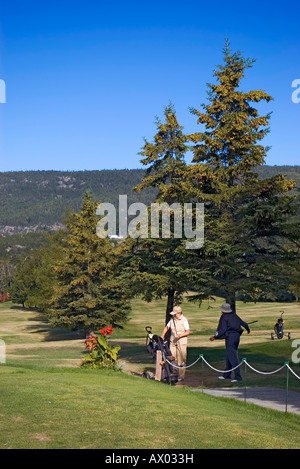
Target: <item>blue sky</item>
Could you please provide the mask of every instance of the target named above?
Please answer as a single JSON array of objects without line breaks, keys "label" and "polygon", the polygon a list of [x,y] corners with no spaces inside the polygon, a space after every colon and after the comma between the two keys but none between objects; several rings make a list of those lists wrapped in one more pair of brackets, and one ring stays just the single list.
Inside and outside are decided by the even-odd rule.
[{"label": "blue sky", "polygon": [[179,122],[187,133],[200,130],[188,107],[200,108],[201,103],[206,102],[206,82],[214,82],[213,69],[222,62],[222,51],[225,35],[229,37],[232,49],[242,51],[244,56],[257,59],[255,65],[248,71],[241,88],[246,91],[250,89],[263,89],[274,97],[274,102],[258,107],[262,113],[272,111],[271,131],[263,143],[272,147],[265,161],[271,165],[300,165],[300,105],[292,102],[292,81],[300,77],[300,43],[299,4],[265,1],[240,2],[164,1],[68,1],[1,1],[0,34],[0,78],[6,82],[6,104],[0,103],[0,171],[31,170],[79,170],[141,168],[139,153],[144,139],[151,140],[156,131],[155,116],[163,118],[163,109],[170,101],[174,104]]}]

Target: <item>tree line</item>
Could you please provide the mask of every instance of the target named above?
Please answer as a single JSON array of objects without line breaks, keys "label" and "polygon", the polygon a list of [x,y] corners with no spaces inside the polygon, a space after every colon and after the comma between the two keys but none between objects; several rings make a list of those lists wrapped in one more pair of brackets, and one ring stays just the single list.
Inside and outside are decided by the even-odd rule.
[{"label": "tree line", "polygon": [[[20,262],[12,285],[11,296],[15,302],[29,306],[36,306],[46,314],[52,324],[89,329],[108,326],[121,327],[130,312],[130,298],[139,294],[147,301],[167,296],[166,321],[173,307],[188,289],[195,293],[189,297],[190,301],[200,302],[217,294],[223,296],[235,312],[237,298],[254,301],[276,299],[280,291],[290,292],[298,300],[300,280],[299,257],[299,195],[295,181],[281,174],[260,177],[268,149],[261,143],[269,131],[270,114],[260,115],[254,104],[272,101],[272,97],[263,90],[241,91],[240,85],[247,69],[253,66],[253,60],[244,58],[240,52],[232,52],[227,41],[223,53],[223,62],[214,72],[216,83],[208,85],[208,103],[203,105],[201,110],[191,109],[199,126],[199,131],[192,134],[184,134],[184,128],[178,121],[175,109],[171,103],[164,108],[164,120],[156,120],[157,131],[150,143],[146,139],[140,153],[145,170],[142,181],[135,185],[135,191],[140,194],[147,190],[155,190],[157,203],[178,203],[183,207],[185,203],[204,203],[205,236],[203,247],[187,250],[184,238],[127,237],[121,244],[106,238],[100,239],[95,232],[99,219],[96,214],[96,204],[87,192],[83,197],[81,211],[69,215],[66,228],[49,237],[48,244],[34,251]],[[192,162],[188,164],[185,157],[189,150],[193,152]],[[170,219],[174,232],[174,218]]]},{"label": "tree line", "polygon": [[[44,227],[48,229],[55,224],[59,225],[66,211],[70,207],[76,211],[80,210],[82,197],[86,190],[90,192],[94,200],[116,203],[118,194],[127,194],[129,200],[133,202],[137,199],[136,195],[132,190],[133,185],[138,184],[142,177],[144,170],[104,170],[96,171],[24,171],[0,173],[0,184],[2,196],[1,200],[0,221],[2,235],[5,234],[5,226],[12,227],[14,233],[26,233],[25,229],[43,231]],[[142,201],[148,203],[154,199],[155,195],[154,190],[149,190],[142,195]]]}]

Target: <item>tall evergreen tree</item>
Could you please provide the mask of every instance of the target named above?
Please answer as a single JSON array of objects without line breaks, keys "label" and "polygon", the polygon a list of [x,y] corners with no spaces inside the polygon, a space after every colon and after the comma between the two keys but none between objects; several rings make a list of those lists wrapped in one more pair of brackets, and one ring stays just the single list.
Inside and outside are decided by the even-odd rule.
[{"label": "tall evergreen tree", "polygon": [[300,260],[299,262],[300,254],[300,247],[298,247],[298,254],[295,260],[295,262],[293,262],[291,271],[289,275],[290,284],[289,287],[289,292],[294,295],[297,302],[299,302],[300,300]]},{"label": "tall evergreen tree", "polygon": [[269,291],[284,283],[282,271],[290,256],[285,248],[285,241],[295,241],[296,228],[290,221],[296,210],[293,197],[289,194],[294,185],[294,181],[289,181],[282,175],[260,180],[255,169],[264,164],[268,148],[259,143],[269,132],[270,113],[261,117],[252,103],[268,102],[272,100],[271,96],[263,90],[241,91],[239,87],[246,70],[253,65],[254,60],[243,58],[240,52],[232,53],[227,40],[224,50],[224,62],[214,73],[218,84],[209,84],[208,99],[210,103],[203,105],[204,113],[192,108],[192,113],[198,117],[198,124],[205,125],[205,130],[190,135],[189,139],[194,143],[193,150],[194,156],[192,164],[187,168],[186,177],[189,181],[186,185],[187,192],[205,205],[205,244],[201,251],[189,253],[190,262],[201,270],[205,267],[209,276],[208,288],[202,291],[202,297],[218,289],[222,291],[234,311],[237,291],[248,292]]},{"label": "tall evergreen tree", "polygon": [[[164,108],[165,122],[163,122],[157,118],[156,121],[157,133],[154,135],[152,143],[146,140],[141,152],[139,154],[143,157],[140,162],[146,167],[146,174],[141,183],[136,186],[135,189],[138,193],[143,189],[150,187],[158,188],[159,191],[155,201],[170,203],[177,202],[183,175],[186,168],[185,155],[189,148],[187,144],[188,138],[183,132],[183,127],[179,125],[174,106],[170,103]],[[169,187],[176,188],[176,192],[169,193],[165,190]]]},{"label": "tall evergreen tree", "polygon": [[96,227],[98,220],[96,213],[97,203],[93,203],[89,194],[85,194],[83,198],[83,205],[80,213],[75,213],[67,223],[68,234],[65,254],[61,260],[55,267],[57,281],[54,287],[54,294],[52,300],[50,322],[55,326],[63,326],[71,328],[81,328],[90,332],[98,328],[107,326],[120,327],[125,321],[130,310],[130,305],[128,297],[128,287],[119,270],[118,250],[114,248],[108,239],[100,239],[96,234]]},{"label": "tall evergreen tree", "polygon": [[[143,295],[144,299],[150,301],[154,298],[167,296],[166,315],[166,323],[170,318],[169,313],[173,310],[174,302],[179,302],[183,293],[188,289],[188,279],[182,269],[182,239],[174,238],[173,233],[174,225],[171,217],[171,237],[162,239],[139,239],[135,242],[129,241],[135,255],[134,264],[131,268],[134,273],[134,284],[135,292]],[[165,121],[156,120],[157,132],[153,138],[153,142],[146,141],[140,155],[144,158],[140,161],[147,167],[145,176],[140,184],[134,189],[138,192],[149,187],[159,188],[155,202],[171,204],[175,202],[182,202],[180,191],[183,175],[186,169],[185,155],[189,148],[187,144],[187,138],[178,122],[174,106],[170,104],[164,108]],[[172,190],[168,191],[171,186]]]}]

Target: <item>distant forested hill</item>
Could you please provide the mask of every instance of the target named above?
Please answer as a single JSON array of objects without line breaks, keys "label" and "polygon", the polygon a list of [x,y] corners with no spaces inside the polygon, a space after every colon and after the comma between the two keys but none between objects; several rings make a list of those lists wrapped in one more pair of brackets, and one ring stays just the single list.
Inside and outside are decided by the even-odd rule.
[{"label": "distant forested hill", "polygon": [[[128,194],[128,204],[139,201],[149,205],[155,198],[155,191],[149,189],[137,194],[132,190],[142,179],[145,170],[115,170],[62,172],[58,171],[34,171],[4,172],[0,173],[1,206],[0,215],[0,235],[9,235],[19,233],[56,230],[62,223],[62,218],[69,207],[75,211],[80,209],[83,193],[88,190],[95,201],[113,203],[117,208],[119,195]],[[259,169],[262,178],[269,177],[279,173],[285,174],[288,178],[297,180],[298,187],[300,187],[300,166],[264,166]]]},{"label": "distant forested hill", "polygon": [[[73,171],[68,172],[54,171],[34,171],[4,172],[0,173],[1,206],[0,213],[0,258],[12,258],[29,249],[42,245],[45,241],[45,234],[50,231],[54,231],[62,226],[62,220],[68,209],[79,211],[81,206],[83,193],[88,190],[95,201],[112,203],[118,208],[118,195],[127,194],[128,198],[128,205],[139,200],[149,206],[155,199],[156,190],[146,190],[136,194],[132,189],[143,179],[144,170],[131,170]],[[290,179],[297,180],[297,186],[300,187],[300,166],[262,166],[259,171],[262,178],[270,177],[280,173],[284,174]]]},{"label": "distant forested hill", "polygon": [[262,178],[272,177],[273,176],[280,173],[281,174],[285,175],[289,179],[296,180],[297,182],[297,186],[300,187],[300,167],[299,165],[295,166],[284,166],[286,165],[278,166],[268,166],[266,165],[259,168],[259,172]]},{"label": "distant forested hill", "polygon": [[149,204],[155,199],[155,190],[147,190],[139,194],[132,191],[133,187],[140,182],[144,174],[144,170],[105,170],[101,171],[78,171],[71,172],[49,171],[0,172],[1,207],[0,214],[0,235],[8,235],[31,232],[56,230],[62,223],[62,218],[69,207],[75,211],[80,209],[84,192],[89,191],[94,201],[113,203],[117,208],[119,195],[126,194],[128,198],[128,204],[137,201]]}]

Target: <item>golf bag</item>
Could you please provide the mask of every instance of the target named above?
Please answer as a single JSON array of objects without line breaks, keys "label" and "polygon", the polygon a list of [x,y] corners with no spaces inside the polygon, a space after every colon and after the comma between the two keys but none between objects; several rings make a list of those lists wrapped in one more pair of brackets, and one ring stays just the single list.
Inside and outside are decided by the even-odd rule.
[{"label": "golf bag", "polygon": [[276,335],[279,339],[283,338],[283,322],[282,315],[277,321],[275,325],[274,326],[274,331]]},{"label": "golf bag", "polygon": [[[284,322],[282,316],[285,313],[282,310],[281,315],[277,320],[277,321],[274,326],[274,330],[275,334],[278,339],[282,339],[285,334],[284,333],[284,325],[283,327]],[[291,333],[289,331],[287,334],[288,339],[292,338],[291,337]],[[274,340],[275,336],[274,337],[274,333],[271,333],[271,339]]]},{"label": "golf bag", "polygon": [[175,384],[178,380],[179,375],[178,370],[178,366],[176,362],[174,357],[173,357],[166,341],[163,340],[160,336],[152,334],[152,329],[149,325],[145,328],[147,332],[146,345],[147,351],[151,354],[153,358],[157,359],[157,352],[161,352],[161,360],[160,364],[156,359],[156,366],[161,366],[161,381],[170,384]]}]

